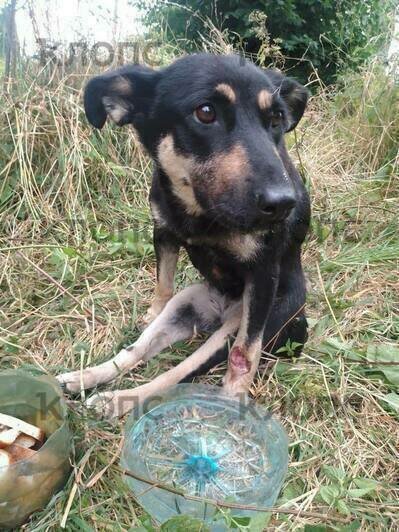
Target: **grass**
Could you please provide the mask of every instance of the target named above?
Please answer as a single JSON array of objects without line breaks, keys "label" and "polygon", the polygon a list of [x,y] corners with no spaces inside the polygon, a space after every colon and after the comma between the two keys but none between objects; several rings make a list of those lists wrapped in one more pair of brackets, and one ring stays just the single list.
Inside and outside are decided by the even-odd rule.
[{"label": "grass", "polygon": [[[312,197],[314,222],[303,254],[308,283],[308,311],[312,334],[299,361],[262,362],[252,392],[256,400],[279,414],[289,434],[291,459],[288,476],[277,504],[298,514],[266,514],[263,524],[229,523],[241,530],[374,530],[398,530],[399,354],[399,240],[397,206],[399,198],[398,152],[398,92],[377,63],[357,75],[347,76],[337,89],[322,92],[313,98],[307,116],[289,142],[292,155],[300,167]],[[155,265],[147,200],[151,167],[133,132],[108,126],[99,134],[88,128],[81,106],[82,77],[53,80],[46,85],[26,75],[9,94],[2,94],[0,116],[0,367],[56,373],[107,359],[116,351],[139,336],[135,324],[149,303],[154,285]],[[68,483],[44,511],[35,514],[24,529],[32,531],[58,530],[64,516],[67,530],[153,530],[151,522],[134,501],[120,477],[116,461],[125,420],[109,424],[86,413],[79,398],[69,403],[75,447],[72,473]],[[134,386],[147,382],[182,359],[198,345],[198,340],[172,348],[111,386]],[[182,255],[177,276],[177,287],[185,286],[198,277],[194,269]],[[218,385],[226,368],[222,365],[201,380]],[[309,517],[306,512],[323,514],[322,518]]]}]

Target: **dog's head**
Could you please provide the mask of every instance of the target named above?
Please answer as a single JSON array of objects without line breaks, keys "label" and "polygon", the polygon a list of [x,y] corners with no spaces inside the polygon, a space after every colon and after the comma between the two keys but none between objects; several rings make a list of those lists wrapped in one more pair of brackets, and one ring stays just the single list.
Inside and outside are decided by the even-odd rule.
[{"label": "dog's head", "polygon": [[108,117],[119,125],[132,124],[138,132],[143,143],[160,169],[181,206],[190,215],[207,217],[229,228],[252,229],[283,220],[293,208],[296,200],[294,187],[279,154],[284,133],[293,130],[304,113],[308,96],[307,90],[295,81],[274,70],[263,70],[237,56],[219,56],[207,54],[196,54],[181,58],[164,69],[155,70],[142,66],[128,66],[94,78],[88,83],[85,93],[85,110],[90,123],[100,129]]}]

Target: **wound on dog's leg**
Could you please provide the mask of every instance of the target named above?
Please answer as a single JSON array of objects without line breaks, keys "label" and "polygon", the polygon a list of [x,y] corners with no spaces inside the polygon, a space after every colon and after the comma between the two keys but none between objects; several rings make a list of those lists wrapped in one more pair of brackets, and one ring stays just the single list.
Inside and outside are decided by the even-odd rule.
[{"label": "wound on dog's leg", "polygon": [[248,373],[250,370],[250,363],[246,355],[244,348],[238,346],[234,346],[229,355],[229,360],[231,364],[232,371],[235,373],[242,374]]},{"label": "wound on dog's leg", "polygon": [[261,353],[262,339],[259,337],[248,345],[241,346],[237,345],[233,346],[228,359],[228,368],[224,380],[224,388],[230,393],[235,394],[247,392],[256,372],[258,366]]}]

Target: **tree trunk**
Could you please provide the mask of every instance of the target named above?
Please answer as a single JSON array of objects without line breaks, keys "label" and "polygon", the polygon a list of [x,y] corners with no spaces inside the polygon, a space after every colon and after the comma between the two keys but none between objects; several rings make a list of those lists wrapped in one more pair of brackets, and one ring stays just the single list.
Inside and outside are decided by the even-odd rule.
[{"label": "tree trunk", "polygon": [[12,0],[5,6],[4,26],[4,40],[5,62],[5,68],[4,72],[5,82],[7,84],[11,77],[15,77],[18,51],[18,43],[15,19],[16,6],[17,0]]}]

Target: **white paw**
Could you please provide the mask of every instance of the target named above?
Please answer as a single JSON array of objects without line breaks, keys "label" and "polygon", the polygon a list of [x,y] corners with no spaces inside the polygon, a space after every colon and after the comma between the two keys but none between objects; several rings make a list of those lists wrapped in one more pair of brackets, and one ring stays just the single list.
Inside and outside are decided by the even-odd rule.
[{"label": "white paw", "polygon": [[84,387],[82,372],[78,371],[73,372],[65,373],[58,376],[56,378],[61,386],[66,392],[73,393],[79,393]]},{"label": "white paw", "polygon": [[110,419],[121,416],[124,412],[120,412],[120,407],[118,399],[118,392],[103,392],[94,395],[86,401],[86,406],[91,409],[95,411],[97,415],[104,419]]},{"label": "white paw", "polygon": [[133,389],[120,390],[98,393],[89,398],[85,403],[88,408],[94,409],[97,414],[103,418],[107,419],[111,419],[123,416],[135,408],[142,404],[144,400],[151,396],[151,386],[146,384]]}]

